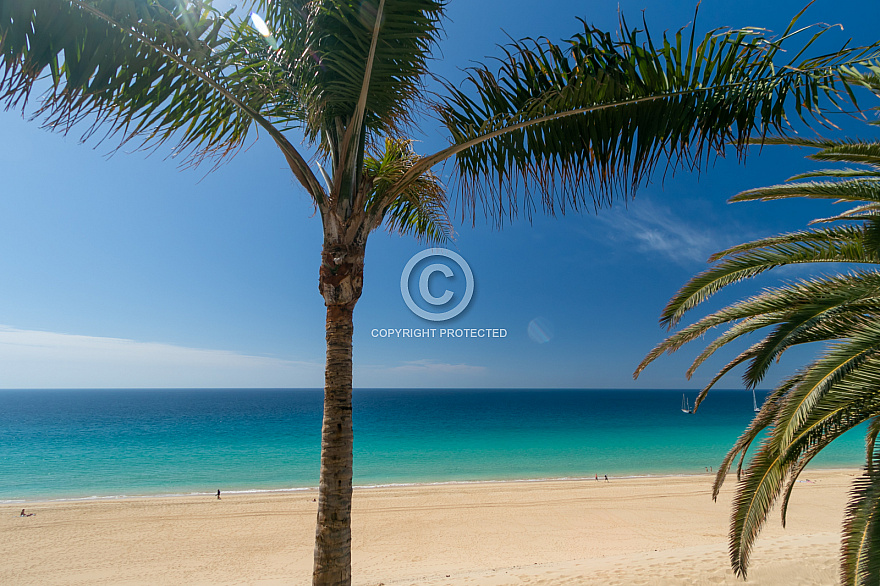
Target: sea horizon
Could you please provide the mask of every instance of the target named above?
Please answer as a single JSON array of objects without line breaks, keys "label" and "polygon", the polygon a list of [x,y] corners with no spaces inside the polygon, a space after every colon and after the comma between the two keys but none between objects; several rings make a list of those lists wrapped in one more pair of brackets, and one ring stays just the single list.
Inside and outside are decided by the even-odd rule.
[{"label": "sea horizon", "polygon": [[[524,482],[577,479],[696,475],[715,470],[726,452],[754,415],[751,392],[740,389],[714,389],[694,416],[681,412],[681,396],[691,403],[699,391],[675,389],[399,389],[364,388],[353,391],[355,437],[354,478],[355,488],[488,482]],[[263,493],[314,490],[318,484],[322,389],[0,389],[0,503],[131,498],[226,493]],[[816,459],[814,468],[854,468],[864,464],[864,432],[860,429],[846,434]],[[767,392],[756,391],[759,405]]]}]

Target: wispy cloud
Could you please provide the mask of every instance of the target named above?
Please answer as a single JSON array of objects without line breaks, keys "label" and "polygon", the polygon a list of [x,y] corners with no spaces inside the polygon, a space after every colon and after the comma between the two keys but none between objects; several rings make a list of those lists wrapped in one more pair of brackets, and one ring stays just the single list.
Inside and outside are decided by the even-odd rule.
[{"label": "wispy cloud", "polygon": [[140,387],[151,388],[176,387],[318,387],[322,385],[323,364],[241,354],[229,351],[192,348],[160,343],[140,342],[128,339],[90,336],[18,329],[0,325],[0,386],[7,388],[114,388]]},{"label": "wispy cloud", "polygon": [[597,219],[604,225],[615,240],[628,240],[636,242],[639,251],[658,253],[677,263],[688,266],[698,263],[705,263],[709,256],[723,247],[727,238],[719,238],[717,231],[698,226],[676,215],[669,207],[654,203],[647,199],[640,199],[627,209],[617,207],[598,214]]},{"label": "wispy cloud", "polygon": [[389,372],[421,373],[426,374],[475,374],[485,372],[485,367],[460,363],[458,364],[444,363],[429,359],[421,359],[423,360],[409,361],[405,362],[398,366],[390,367],[386,369]]},{"label": "wispy cloud", "polygon": [[355,364],[355,376],[356,386],[369,387],[421,388],[428,387],[475,387],[483,385],[491,370],[486,367],[472,364],[444,362],[432,359],[422,359],[410,361],[403,361],[396,364]]}]

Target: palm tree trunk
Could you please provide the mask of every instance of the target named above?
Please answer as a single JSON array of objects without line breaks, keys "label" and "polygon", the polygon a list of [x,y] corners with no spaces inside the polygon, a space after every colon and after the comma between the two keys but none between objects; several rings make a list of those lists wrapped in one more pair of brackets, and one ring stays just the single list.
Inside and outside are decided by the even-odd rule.
[{"label": "palm tree trunk", "polygon": [[352,395],[352,360],[353,308],[333,305],[327,307],[326,332],[327,347],[319,496],[313,580],[315,586],[351,584],[351,532],[350,528],[352,493],[353,436],[351,399]]},{"label": "palm tree trunk", "polygon": [[364,244],[357,246],[330,245],[325,240],[320,277],[320,289],[327,305],[325,387],[318,508],[313,577],[313,586],[351,585],[351,522],[353,447],[352,406],[352,357],[353,311],[362,290],[363,276]]}]

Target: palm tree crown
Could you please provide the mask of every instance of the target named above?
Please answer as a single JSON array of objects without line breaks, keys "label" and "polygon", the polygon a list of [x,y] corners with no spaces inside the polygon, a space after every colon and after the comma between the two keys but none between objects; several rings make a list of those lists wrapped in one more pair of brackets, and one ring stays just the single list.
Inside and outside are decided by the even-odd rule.
[{"label": "palm tree crown", "polygon": [[[821,170],[792,177],[795,182],[750,190],[732,197],[731,201],[763,201],[792,198],[826,199],[853,204],[850,210],[812,222],[823,226],[749,242],[713,255],[714,266],[691,279],[664,308],[661,321],[673,328],[687,312],[724,287],[778,267],[808,263],[847,263],[855,266],[847,273],[801,279],[783,284],[727,306],[679,330],[652,350],[639,366],[635,375],[664,352],[672,352],[719,325],[727,328],[705,347],[687,372],[688,377],[714,352],[750,333],[761,332],[764,337],[736,356],[714,376],[696,400],[695,409],[715,383],[735,366],[746,364],[743,380],[752,389],[762,381],[772,363],[791,347],[816,342],[823,344],[822,353],[774,388],[753,420],[719,466],[713,493],[715,497],[736,459],[738,482],[730,529],[730,555],[733,569],[745,577],[752,546],[775,501],[780,500],[783,524],[794,483],[807,464],[830,443],[847,431],[868,421],[866,471],[853,485],[842,536],[841,579],[844,584],[875,584],[880,578],[880,452],[875,447],[880,425],[880,271],[870,266],[880,264],[880,143],[844,140],[833,141],[783,138],[765,142],[815,148],[811,159],[856,164],[856,168]],[[880,88],[876,67],[867,75],[856,75],[851,78],[877,92]],[[742,471],[749,447],[763,434],[759,446]]]}]

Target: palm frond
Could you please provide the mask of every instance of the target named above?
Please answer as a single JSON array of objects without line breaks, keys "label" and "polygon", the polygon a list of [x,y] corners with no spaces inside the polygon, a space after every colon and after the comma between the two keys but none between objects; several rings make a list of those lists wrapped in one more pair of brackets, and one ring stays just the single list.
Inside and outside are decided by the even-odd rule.
[{"label": "palm frond", "polygon": [[745,191],[731,198],[730,202],[757,201],[767,201],[805,197],[816,199],[830,199],[838,201],[869,201],[873,202],[880,201],[880,179],[859,178],[833,182],[803,182],[795,184],[785,184],[766,187]]},{"label": "palm frond", "polygon": [[857,163],[869,165],[875,169],[880,169],[880,146],[876,143],[860,141],[838,141],[836,143],[808,156],[808,158],[821,161],[836,162],[844,162]]},{"label": "palm frond", "polygon": [[830,243],[838,246],[855,241],[860,241],[863,236],[864,231],[860,226],[843,225],[810,230],[805,230],[763,238],[737,245],[712,254],[709,258],[709,262],[715,262],[726,257],[733,257],[740,253],[771,247],[792,247],[782,249],[783,252],[790,250],[797,252],[802,244],[811,245],[815,243],[821,244]]},{"label": "palm frond", "polygon": [[769,512],[782,489],[788,472],[784,463],[770,441],[765,438],[739,482],[734,500],[731,519],[729,552],[731,564],[735,573],[743,578],[747,578],[747,569],[753,544],[767,518]]},{"label": "palm frond", "polygon": [[[869,165],[876,169],[880,166],[880,145],[872,141],[865,141],[846,138],[835,140],[820,138],[813,139],[799,137],[780,136],[776,137],[768,137],[760,141],[752,140],[752,144],[793,146],[819,149],[814,153],[809,154],[806,158],[821,161],[859,163]],[[869,62],[861,64],[865,67],[872,67]],[[840,173],[839,169],[829,173]],[[844,66],[841,70],[847,70]]]},{"label": "palm frond", "polygon": [[[142,148],[156,148],[169,140],[176,141],[175,154],[187,153],[195,164],[207,157],[222,158],[237,151],[243,143],[253,122],[268,132],[284,154],[294,174],[313,197],[320,202],[323,190],[299,152],[259,111],[267,102],[267,93],[248,84],[234,83],[235,75],[248,65],[234,60],[243,53],[237,48],[229,50],[230,17],[214,10],[209,1],[191,0],[134,1],[121,3],[110,0],[38,0],[26,3],[2,0],[0,10],[0,105],[27,109],[35,89],[45,78],[50,87],[39,99],[34,117],[43,119],[44,126],[67,133],[76,126],[84,126],[83,141],[93,137],[101,128],[107,130],[103,138],[119,135],[121,144],[139,138]],[[225,75],[232,72],[233,82],[226,86]],[[236,38],[244,39],[239,26]]]},{"label": "palm frond", "polygon": [[304,47],[303,43],[307,27],[308,17],[307,7],[311,0],[251,0],[252,8],[262,16],[269,26],[278,43],[280,52],[288,54],[292,59],[300,56]]},{"label": "palm frond", "polygon": [[713,486],[713,497],[715,501],[734,461],[739,458],[736,472],[737,480],[741,480],[742,467],[747,453],[753,442],[771,425],[777,414],[779,400],[797,381],[797,375],[790,378],[774,390],[767,398],[750,424],[728,452],[718,468]]},{"label": "palm frond", "polygon": [[[780,409],[771,436],[783,460],[793,465],[784,491],[780,511],[784,527],[790,494],[798,476],[812,459],[840,436],[876,416],[880,410],[880,399],[865,385],[865,381],[880,374],[880,359],[875,355],[865,366],[844,379],[819,400],[806,418],[798,426],[790,441],[785,442],[785,435],[776,432],[789,426],[784,407]],[[797,391],[783,397],[782,402],[787,403],[797,400]]]},{"label": "palm frond", "polygon": [[[845,312],[854,312],[859,315],[880,310],[880,275],[870,272],[855,272],[848,275],[799,281],[782,287],[769,289],[760,294],[732,304],[708,315],[672,334],[650,351],[638,366],[634,374],[636,379],[647,365],[664,353],[673,353],[687,343],[706,335],[710,330],[724,324],[732,324],[730,328],[709,344],[694,361],[685,375],[690,378],[701,364],[723,346],[742,336],[772,325],[780,326],[771,345],[767,339],[767,348],[775,348],[765,359],[768,363],[790,345],[828,339],[832,334],[822,330],[830,325],[835,332],[848,318]],[[751,384],[758,382],[754,376]]]},{"label": "palm frond", "polygon": [[[343,0],[320,0],[301,4],[305,15],[305,36],[301,66],[297,75],[302,99],[309,112],[307,137],[323,148],[338,146],[343,134],[338,126],[346,128],[356,112],[372,44],[378,2],[350,2]],[[369,77],[369,89],[364,110],[364,124],[369,133],[376,135],[395,135],[409,122],[413,104],[422,98],[423,82],[432,50],[441,33],[439,21],[447,3],[443,0],[385,0],[380,30]]]},{"label": "palm frond", "polygon": [[711,389],[728,373],[734,368],[749,360],[754,360],[761,350],[761,343],[757,343],[739,354],[718,371],[709,382],[701,391],[698,395],[694,403],[695,413],[699,406],[706,397]]},{"label": "palm frond", "polygon": [[[216,67],[211,53],[225,42],[220,32],[227,18],[207,4],[181,1],[116,3],[106,0],[80,4],[61,0],[18,2],[4,0],[0,9],[0,52],[2,56],[2,77],[0,81],[0,97],[7,108],[28,106],[36,83],[47,71],[51,87],[41,99],[36,116],[44,119],[44,126],[68,132],[74,125],[86,122],[85,138],[92,136],[103,123],[109,125],[109,135],[120,131],[127,139],[151,120],[162,119],[162,126],[150,132],[153,143],[181,135],[178,149],[204,142],[203,125],[219,118],[228,119],[226,130],[209,142],[214,147],[239,145],[252,121],[226,99],[198,80],[183,64],[172,62],[164,55],[122,29],[134,29],[154,43],[179,55],[184,62],[203,70]],[[97,17],[86,9],[100,11],[119,26]],[[181,101],[172,103],[172,97],[179,97]]]},{"label": "palm frond", "polygon": [[[864,586],[880,584],[880,526],[880,469],[873,465],[861,476],[854,480],[845,515],[841,548],[841,558],[840,579],[842,584]],[[872,456],[872,461],[876,461],[876,456]]]},{"label": "palm frond", "polygon": [[[820,358],[778,387],[765,403],[750,426],[724,460],[716,478],[715,495],[738,454],[741,467],[748,448],[761,432],[770,430],[770,434],[762,443],[758,453],[749,464],[746,474],[738,487],[731,527],[731,561],[736,573],[745,576],[752,544],[774,502],[782,495],[781,515],[784,523],[793,484],[803,469],[819,452],[845,432],[880,414],[880,396],[873,392],[880,377],[880,330],[871,320],[850,320],[849,328],[840,332],[832,325],[822,323],[826,335],[845,335],[846,339],[830,346]],[[865,317],[865,313],[855,306],[852,313]]]},{"label": "palm frond", "polygon": [[725,250],[712,256],[712,260],[722,259],[717,264],[689,280],[667,304],[661,315],[661,324],[671,328],[679,322],[685,313],[727,286],[758,275],[770,269],[784,265],[815,263],[879,263],[880,257],[875,250],[865,246],[865,231],[863,227],[839,226],[825,229],[803,231],[776,237],[762,239]]},{"label": "palm frond", "polygon": [[[784,526],[794,482],[812,459],[844,433],[867,421],[867,473],[855,482],[848,507],[841,548],[841,579],[843,584],[880,584],[880,477],[876,464],[876,442],[880,427],[880,271],[863,269],[848,274],[789,282],[718,310],[669,336],[646,356],[636,373],[664,352],[672,352],[718,325],[728,324],[728,329],[707,345],[687,372],[688,376],[711,355],[745,334],[763,331],[763,337],[724,366],[700,395],[695,405],[718,379],[735,366],[747,362],[744,384],[754,387],[783,352],[798,344],[823,343],[819,356],[778,385],[719,467],[713,494],[717,494],[735,459],[739,458],[737,487],[730,527],[730,560],[735,572],[745,578],[752,546],[773,504],[781,499],[780,515]],[[768,140],[764,143],[817,148],[811,159],[866,164],[868,169],[821,170],[795,176],[796,183],[750,190],[734,197],[732,201],[767,200],[800,197],[841,201],[855,204],[844,212],[811,223],[848,223],[760,239],[718,252],[709,259],[717,264],[689,281],[666,306],[661,320],[673,327],[683,314],[722,288],[776,267],[805,263],[844,262],[876,265],[880,259],[880,143],[782,137]],[[740,477],[749,448],[763,433],[763,440]],[[880,78],[861,77],[874,92],[880,90]],[[876,75],[880,68],[874,63],[865,66]],[[854,83],[855,76],[846,71],[846,83]]]},{"label": "palm frond", "polygon": [[389,232],[416,237],[420,241],[430,244],[446,244],[452,238],[453,232],[445,208],[428,199],[405,198],[394,202],[387,210],[385,216],[385,224]]},{"label": "palm frond", "polygon": [[779,418],[781,423],[774,432],[778,437],[777,441],[781,444],[790,444],[804,422],[814,415],[826,394],[835,389],[842,393],[854,378],[865,377],[865,373],[873,373],[879,356],[878,349],[880,342],[880,323],[874,323],[870,320],[866,320],[858,330],[843,340],[829,344],[822,356],[812,363],[800,382],[789,394],[780,412]]},{"label": "palm frond", "polygon": [[822,178],[832,177],[836,178],[849,177],[878,177],[878,171],[874,170],[852,169],[830,169],[818,170],[802,173],[788,178],[788,181],[792,181],[806,179],[824,177]]},{"label": "palm frond", "polygon": [[851,221],[870,220],[876,217],[880,211],[880,203],[868,203],[866,204],[858,205],[835,216],[831,217],[814,219],[809,222],[809,225],[824,223],[831,223],[841,221]]},{"label": "palm frond", "polygon": [[390,232],[414,236],[426,242],[442,244],[452,238],[453,230],[447,214],[446,190],[438,177],[428,171],[416,181],[410,184],[407,190],[392,197],[387,196],[391,187],[415,164],[420,160],[420,156],[412,149],[412,141],[401,139],[386,138],[384,151],[371,153],[365,157],[364,177],[373,187],[367,194],[366,213],[368,225],[372,228],[384,223]]},{"label": "palm frond", "polygon": [[[550,213],[610,203],[614,192],[629,194],[646,181],[662,159],[674,168],[698,169],[731,142],[742,157],[752,135],[763,137],[770,131],[783,132],[789,113],[822,119],[821,97],[836,104],[838,87],[842,89],[841,68],[878,57],[877,47],[850,49],[796,63],[779,64],[773,61],[793,37],[790,29],[778,39],[767,39],[759,29],[712,31],[697,39],[694,30],[663,36],[660,42],[621,21],[619,40],[584,23],[584,31],[560,45],[543,38],[516,42],[506,47],[497,72],[484,65],[471,69],[462,89],[447,84],[448,97],[438,107],[438,115],[451,134],[453,146],[438,154],[434,163],[453,155],[466,209],[475,210],[480,204],[497,219],[518,214],[521,206],[528,216],[539,206]],[[540,202],[533,201],[534,192],[540,192]]]},{"label": "palm frond", "polygon": [[273,49],[248,20],[237,23],[228,22],[228,41],[214,50],[214,54],[224,65],[221,78],[227,88],[237,96],[244,96],[247,102],[260,112],[280,130],[301,128],[307,118],[306,109],[300,98],[297,82],[297,56],[302,50],[302,39],[297,36],[297,28],[278,32],[282,44],[278,50]]},{"label": "palm frond", "polygon": [[[749,436],[754,440],[755,430],[771,427],[767,422],[769,413],[775,413],[771,434],[762,443],[738,485],[731,519],[730,542],[730,554],[732,566],[737,574],[745,578],[753,544],[774,503],[782,495],[781,513],[784,525],[791,490],[799,475],[812,458],[833,441],[877,412],[880,402],[876,399],[865,404],[864,393],[850,392],[840,388],[812,413],[809,421],[804,422],[796,437],[789,443],[780,443],[777,432],[785,418],[785,404],[790,401],[791,394],[804,380],[795,379],[797,383],[784,395],[779,395],[763,417],[761,411],[755,419],[761,423],[751,428]],[[745,451],[738,445],[743,456]],[[728,455],[728,460],[736,453]]]},{"label": "palm frond", "polygon": [[866,435],[866,457],[867,465],[869,470],[873,468],[873,459],[872,455],[874,452],[877,438],[880,433],[880,417],[874,417],[869,423]]}]

